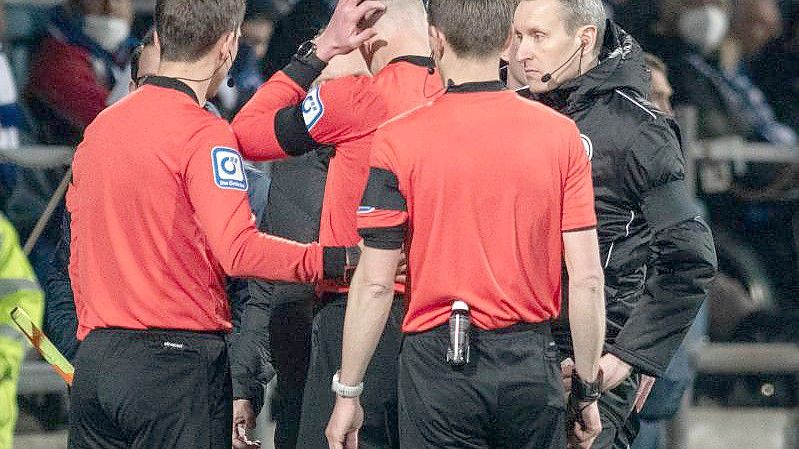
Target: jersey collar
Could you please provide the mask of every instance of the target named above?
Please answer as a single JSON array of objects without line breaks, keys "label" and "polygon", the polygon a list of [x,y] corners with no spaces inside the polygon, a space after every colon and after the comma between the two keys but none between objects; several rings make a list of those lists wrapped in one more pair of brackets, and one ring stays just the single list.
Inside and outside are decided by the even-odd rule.
[{"label": "jersey collar", "polygon": [[415,65],[427,68],[434,65],[432,58],[423,56],[413,55],[407,55],[405,56],[401,56],[393,59],[387,64],[389,65],[400,62],[406,62]]},{"label": "jersey collar", "polygon": [[500,80],[493,81],[469,82],[456,85],[450,80],[447,84],[447,93],[463,93],[486,92],[493,92],[506,90],[506,86]]},{"label": "jersey collar", "polygon": [[175,78],[154,75],[146,77],[142,84],[147,84],[179,91],[188,95],[193,99],[195,103],[199,104],[199,101],[193,89],[183,82]]}]

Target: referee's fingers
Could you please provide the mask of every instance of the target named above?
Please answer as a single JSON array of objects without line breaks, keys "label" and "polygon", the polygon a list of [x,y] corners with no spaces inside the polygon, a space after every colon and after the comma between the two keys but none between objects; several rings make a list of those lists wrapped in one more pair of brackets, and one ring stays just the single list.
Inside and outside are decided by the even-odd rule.
[{"label": "referee's fingers", "polygon": [[355,37],[355,41],[360,43],[359,45],[367,41],[377,35],[377,31],[372,28],[368,28],[358,33]]},{"label": "referee's fingers", "polygon": [[382,2],[374,0],[366,0],[359,4],[355,10],[359,17],[367,18],[372,14],[376,12],[386,10],[386,5]]}]

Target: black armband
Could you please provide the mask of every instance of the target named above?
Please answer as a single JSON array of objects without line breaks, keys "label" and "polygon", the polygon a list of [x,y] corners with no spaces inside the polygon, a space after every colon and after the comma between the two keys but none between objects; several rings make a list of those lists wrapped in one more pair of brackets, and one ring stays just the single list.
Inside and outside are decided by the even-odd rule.
[{"label": "black armband", "polygon": [[275,134],[279,144],[285,153],[291,156],[298,156],[320,148],[322,145],[315,141],[307,129],[303,116],[301,104],[286,107],[278,111],[275,116],[274,123]]},{"label": "black armband", "polygon": [[399,190],[398,179],[394,173],[386,169],[371,167],[368,180],[361,204],[362,207],[373,207],[377,209],[384,210],[407,211],[407,206],[406,201]]}]

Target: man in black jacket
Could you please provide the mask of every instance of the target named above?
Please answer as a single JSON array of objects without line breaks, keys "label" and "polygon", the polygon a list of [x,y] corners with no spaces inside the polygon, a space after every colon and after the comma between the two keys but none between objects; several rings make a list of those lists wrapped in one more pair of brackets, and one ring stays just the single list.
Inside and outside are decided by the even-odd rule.
[{"label": "man in black jacket", "polygon": [[[642,49],[631,36],[606,18],[601,0],[522,0],[514,17],[514,37],[508,56],[508,87],[521,89],[527,85],[525,92],[576,121],[592,165],[601,256],[605,271],[607,318],[606,352],[600,363],[604,372],[603,396],[600,402],[603,431],[592,448],[627,447],[635,435],[623,428],[632,411],[641,375],[661,376],[693,321],[716,271],[716,257],[710,228],[701,217],[685,178],[685,163],[675,123],[644,99],[649,89],[649,76],[644,65]],[[562,326],[557,339],[564,353],[564,379],[569,380],[571,347],[566,327]]]}]

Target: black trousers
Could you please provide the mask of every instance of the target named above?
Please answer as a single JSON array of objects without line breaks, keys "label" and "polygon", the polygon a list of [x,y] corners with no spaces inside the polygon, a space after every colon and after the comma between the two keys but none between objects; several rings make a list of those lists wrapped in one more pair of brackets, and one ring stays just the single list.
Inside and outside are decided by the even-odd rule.
[{"label": "black trousers", "polygon": [[230,449],[232,436],[232,392],[226,345],[223,335],[182,331],[142,331],[115,329],[93,330],[80,346],[75,361],[75,375],[71,392],[69,449]]},{"label": "black trousers", "polygon": [[400,358],[399,388],[401,447],[407,449],[442,448],[461,449],[514,448],[566,448],[565,417],[565,399],[561,378],[558,351],[552,339],[548,324],[518,324],[510,328],[496,331],[471,330],[471,360],[463,369],[453,369],[446,361],[446,352],[449,342],[447,325],[428,332],[406,336]]},{"label": "black trousers", "polygon": [[277,379],[271,410],[275,425],[274,445],[276,449],[294,449],[297,445],[304,390],[310,361],[313,312],[313,303],[309,301],[301,301],[279,302],[275,304],[271,320],[270,331],[271,353]]},{"label": "black trousers", "polygon": [[[331,379],[341,364],[342,338],[346,304],[346,295],[330,295],[334,298],[324,305],[314,318],[311,361],[304,396],[297,449],[314,449],[327,448],[328,444],[324,433],[335,404],[335,396],[331,389]],[[361,402],[366,418],[359,434],[359,449],[387,449],[398,448],[397,385],[398,358],[402,341],[401,324],[404,313],[401,296],[396,296],[386,327],[366,372]]]}]

